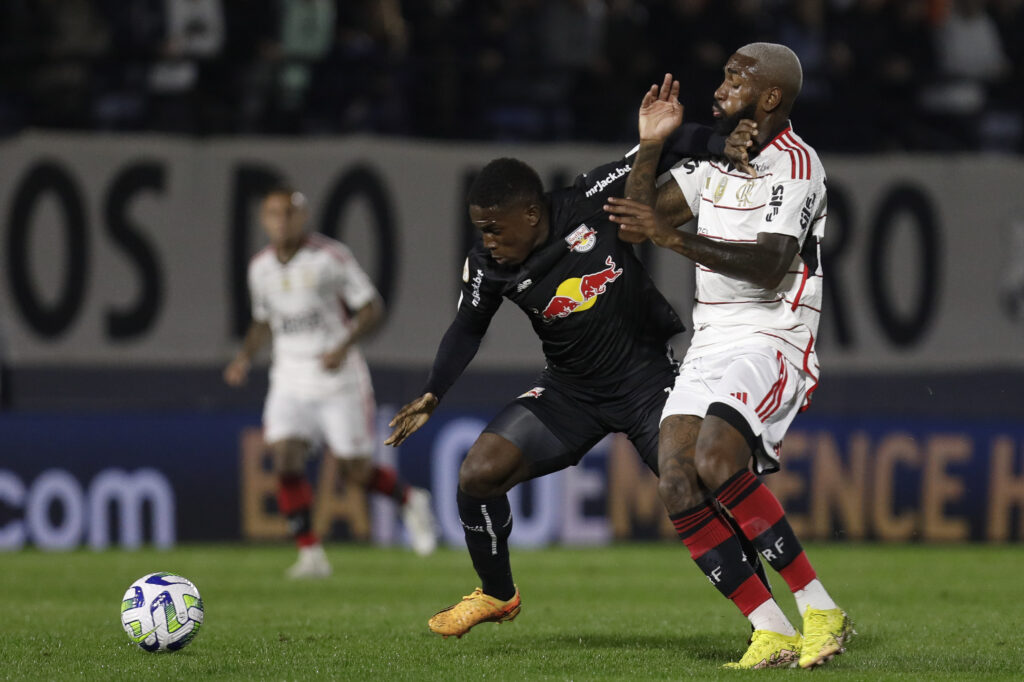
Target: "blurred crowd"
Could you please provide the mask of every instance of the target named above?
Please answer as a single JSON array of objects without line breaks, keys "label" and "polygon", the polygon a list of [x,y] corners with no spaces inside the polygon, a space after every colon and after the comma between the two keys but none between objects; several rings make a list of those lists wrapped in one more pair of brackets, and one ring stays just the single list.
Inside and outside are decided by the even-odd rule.
[{"label": "blurred crowd", "polygon": [[852,152],[900,150],[965,150],[1024,151],[1022,91],[1024,0],[2,0],[0,12],[0,135],[31,128],[170,132],[190,134],[341,134],[359,132],[451,139],[630,141],[635,137],[635,110],[644,90],[668,69],[679,77],[689,120],[709,121],[711,96],[721,79],[723,62],[739,45],[758,40],[781,42],[793,48],[804,63],[804,89],[792,116],[798,131],[821,150]]}]

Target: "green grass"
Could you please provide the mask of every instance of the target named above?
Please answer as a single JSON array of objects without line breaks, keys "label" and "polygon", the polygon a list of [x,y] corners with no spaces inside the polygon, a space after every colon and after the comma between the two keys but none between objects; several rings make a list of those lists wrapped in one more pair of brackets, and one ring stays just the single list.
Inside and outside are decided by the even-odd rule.
[{"label": "green grass", "polygon": [[[47,554],[31,551],[0,555],[0,679],[170,680],[181,679],[303,680],[310,679],[393,680],[642,680],[782,678],[810,674],[847,680],[1022,679],[1024,650],[1020,547],[813,545],[807,551],[827,587],[853,617],[859,633],[847,653],[813,674],[797,670],[725,672],[717,666],[742,654],[748,630],[744,619],[707,583],[682,548],[668,543],[615,546],[611,548],[513,551],[513,566],[523,597],[523,612],[513,624],[481,624],[464,638],[443,640],[427,632],[426,618],[470,591],[477,584],[465,551],[443,550],[423,560],[405,551],[338,544],[328,548],[336,575],[317,583],[291,583],[281,577],[294,552],[286,547],[199,545],[166,551]],[[129,584],[143,574],[160,570],[182,573],[197,584],[205,601],[207,622],[191,646],[174,654],[148,654],[129,642],[119,623],[119,600]],[[795,618],[793,599],[782,593],[780,603]]]}]

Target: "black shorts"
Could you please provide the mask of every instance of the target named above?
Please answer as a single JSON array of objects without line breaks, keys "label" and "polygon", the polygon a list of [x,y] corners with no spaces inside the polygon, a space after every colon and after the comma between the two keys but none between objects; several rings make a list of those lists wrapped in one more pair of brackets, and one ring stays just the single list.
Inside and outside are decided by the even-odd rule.
[{"label": "black shorts", "polygon": [[653,473],[658,474],[658,439],[661,414],[668,393],[675,381],[676,365],[667,359],[663,362],[648,366],[627,379],[611,387],[596,389],[586,388],[544,373],[534,387],[505,407],[483,431],[498,435],[514,443],[523,453],[530,466],[529,477],[533,478],[564,469],[575,464],[608,433],[625,433]]}]

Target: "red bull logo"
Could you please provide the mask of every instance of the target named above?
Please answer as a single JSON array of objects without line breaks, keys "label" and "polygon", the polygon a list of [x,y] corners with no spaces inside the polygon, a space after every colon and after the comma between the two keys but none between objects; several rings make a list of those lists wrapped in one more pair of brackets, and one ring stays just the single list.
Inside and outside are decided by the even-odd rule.
[{"label": "red bull logo", "polygon": [[589,227],[585,223],[580,225],[571,233],[564,238],[570,250],[579,253],[584,253],[590,251],[595,245],[597,240],[596,231]]},{"label": "red bull logo", "polygon": [[596,273],[583,275],[579,278],[571,278],[564,281],[559,285],[555,293],[541,314],[546,321],[556,318],[563,318],[575,312],[585,310],[593,306],[598,296],[605,293],[608,284],[618,278],[623,272],[622,268],[617,269],[613,259],[610,255],[605,262],[608,267]]}]

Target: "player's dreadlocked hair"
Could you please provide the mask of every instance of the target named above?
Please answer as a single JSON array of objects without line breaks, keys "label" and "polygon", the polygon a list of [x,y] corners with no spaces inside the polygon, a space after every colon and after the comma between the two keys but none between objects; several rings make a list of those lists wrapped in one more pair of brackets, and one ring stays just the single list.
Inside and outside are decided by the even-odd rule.
[{"label": "player's dreadlocked hair", "polygon": [[481,207],[508,206],[521,201],[532,202],[539,202],[543,195],[543,185],[536,171],[524,162],[513,158],[499,158],[488,163],[475,178],[469,189],[467,196],[468,205]]}]

